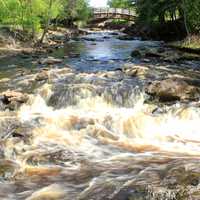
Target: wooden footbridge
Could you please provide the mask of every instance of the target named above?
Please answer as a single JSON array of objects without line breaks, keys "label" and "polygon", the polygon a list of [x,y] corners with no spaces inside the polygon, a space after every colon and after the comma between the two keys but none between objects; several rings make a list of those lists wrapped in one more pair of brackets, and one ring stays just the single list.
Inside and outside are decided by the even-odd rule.
[{"label": "wooden footbridge", "polygon": [[122,19],[131,21],[135,21],[134,20],[136,16],[136,11],[134,10],[129,9],[115,8],[94,8],[93,11],[93,20],[104,19],[104,20],[111,19]]}]

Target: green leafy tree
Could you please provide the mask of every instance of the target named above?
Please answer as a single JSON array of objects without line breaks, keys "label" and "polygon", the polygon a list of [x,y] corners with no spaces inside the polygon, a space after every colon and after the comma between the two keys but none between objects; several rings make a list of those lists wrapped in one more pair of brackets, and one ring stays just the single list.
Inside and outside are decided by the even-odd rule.
[{"label": "green leafy tree", "polygon": [[138,18],[140,22],[146,24],[150,25],[156,23],[164,24],[166,22],[170,20],[171,21],[175,21],[178,19],[182,20],[185,26],[185,28],[188,34],[196,30],[199,30],[200,24],[200,1],[198,0],[163,0],[138,0],[136,5],[137,5]]},{"label": "green leafy tree", "polygon": [[134,1],[132,0],[110,0],[109,2],[108,0],[108,5],[113,8],[129,8],[133,7],[134,3]]},{"label": "green leafy tree", "polygon": [[183,0],[183,4],[184,3],[183,7],[185,10],[185,22],[188,26],[189,27],[189,31],[194,31],[196,33],[200,33],[200,1],[198,0]]},{"label": "green leafy tree", "polygon": [[83,22],[87,22],[88,18],[89,19],[91,11],[90,10],[88,0],[62,0],[63,9],[61,13],[60,14],[59,18],[66,21],[69,26],[73,26],[74,24],[74,22],[82,21]]},{"label": "green leafy tree", "polygon": [[33,38],[42,31],[42,35],[39,42],[43,42],[44,38],[50,27],[51,23],[54,19],[61,20],[66,20],[71,21],[71,25],[76,21],[87,21],[90,14],[90,11],[87,0],[0,0],[0,25],[4,26],[8,26],[13,29],[21,29],[22,31],[27,33]]}]

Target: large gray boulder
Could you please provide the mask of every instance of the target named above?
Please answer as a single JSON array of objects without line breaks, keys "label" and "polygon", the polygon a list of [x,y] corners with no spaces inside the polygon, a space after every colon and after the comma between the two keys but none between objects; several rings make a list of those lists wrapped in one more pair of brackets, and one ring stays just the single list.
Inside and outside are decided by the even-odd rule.
[{"label": "large gray boulder", "polygon": [[182,80],[178,79],[175,79],[170,78],[163,80],[159,81],[155,81],[150,84],[146,89],[146,93],[154,97],[159,99],[159,100],[164,102],[168,101],[185,100],[190,100],[194,101],[199,99],[200,95],[200,91],[197,87],[190,85],[186,82]]}]

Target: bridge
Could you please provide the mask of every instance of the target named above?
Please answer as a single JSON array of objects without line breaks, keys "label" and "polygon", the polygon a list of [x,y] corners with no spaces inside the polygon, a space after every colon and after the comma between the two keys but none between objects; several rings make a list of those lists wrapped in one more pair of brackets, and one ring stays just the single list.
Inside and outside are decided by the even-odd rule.
[{"label": "bridge", "polygon": [[131,9],[114,8],[94,8],[93,11],[93,20],[104,19],[102,20],[111,19],[122,19],[132,21],[135,19],[136,15],[136,11]]}]

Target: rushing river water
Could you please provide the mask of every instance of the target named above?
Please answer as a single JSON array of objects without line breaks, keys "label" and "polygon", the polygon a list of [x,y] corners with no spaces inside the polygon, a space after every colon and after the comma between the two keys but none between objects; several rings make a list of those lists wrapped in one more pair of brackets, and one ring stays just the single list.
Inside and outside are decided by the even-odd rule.
[{"label": "rushing river water", "polygon": [[[200,199],[200,193],[199,181],[200,175],[200,135],[199,131],[200,117],[200,109],[192,104],[185,106],[178,103],[165,108],[165,112],[154,112],[156,105],[145,103],[146,96],[142,88],[145,80],[135,77],[126,76],[119,68],[124,62],[139,62],[130,58],[131,50],[140,45],[160,45],[156,42],[144,42],[136,40],[130,41],[122,41],[107,33],[97,33],[86,36],[91,39],[95,37],[96,41],[71,41],[62,48],[53,53],[54,56],[63,57],[69,53],[80,54],[78,58],[67,58],[65,62],[71,65],[72,69],[60,66],[49,70],[49,81],[36,87],[28,103],[21,106],[19,110],[11,112],[3,110],[0,114],[0,127],[1,131],[0,152],[1,159],[0,166],[0,199],[5,200],[105,200],[133,200],[154,199],[158,200],[193,199]],[[29,85],[23,83],[31,79],[33,75],[29,74],[22,77],[16,77],[15,67],[10,75],[12,80],[7,81],[5,88],[24,89]],[[34,69],[33,62],[20,60],[22,68],[29,64],[28,69]],[[6,66],[10,65],[13,60],[5,60],[1,62]],[[4,68],[2,75],[9,76]]]}]

